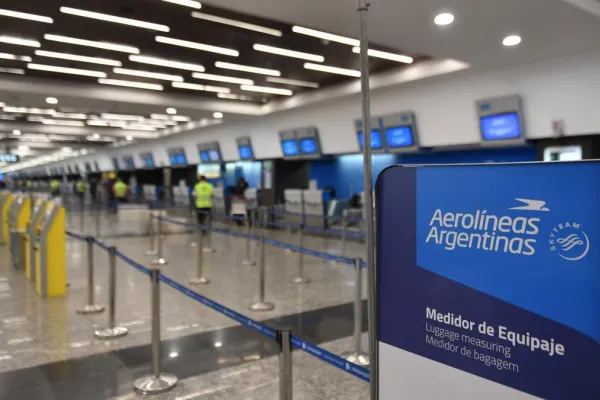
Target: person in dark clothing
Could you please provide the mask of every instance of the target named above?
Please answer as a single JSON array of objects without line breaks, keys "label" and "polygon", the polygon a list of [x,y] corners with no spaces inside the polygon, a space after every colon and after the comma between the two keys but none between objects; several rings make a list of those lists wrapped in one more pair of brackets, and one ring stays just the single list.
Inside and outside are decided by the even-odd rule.
[{"label": "person in dark clothing", "polygon": [[[239,178],[236,185],[230,188],[231,195],[231,199],[232,203],[237,200],[245,200],[245,193],[246,189],[250,186],[244,178]],[[239,226],[243,225],[243,220],[240,218],[245,218],[246,216],[242,214],[237,216],[237,214],[233,216],[236,217],[236,224]]]},{"label": "person in dark clothing", "polygon": [[91,178],[90,183],[89,190],[91,198],[92,203],[96,203],[97,199],[97,196],[98,182],[96,178]]}]

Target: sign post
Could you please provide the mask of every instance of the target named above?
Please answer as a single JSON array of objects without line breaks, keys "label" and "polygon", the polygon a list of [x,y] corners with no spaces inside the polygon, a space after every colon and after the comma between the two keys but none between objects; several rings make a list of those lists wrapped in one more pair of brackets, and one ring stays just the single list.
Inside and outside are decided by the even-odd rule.
[{"label": "sign post", "polygon": [[600,162],[571,162],[567,163],[535,163],[458,166],[389,167],[378,178],[376,187],[378,231],[377,254],[377,329],[374,336],[379,356],[376,383],[379,399],[407,398],[425,400],[484,399],[488,400],[569,399],[589,400],[600,398],[600,251],[600,188],[595,184],[600,178]]}]

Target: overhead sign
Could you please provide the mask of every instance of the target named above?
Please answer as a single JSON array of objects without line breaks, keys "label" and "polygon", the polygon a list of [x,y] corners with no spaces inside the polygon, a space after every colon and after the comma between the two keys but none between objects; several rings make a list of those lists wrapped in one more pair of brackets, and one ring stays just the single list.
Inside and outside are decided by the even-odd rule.
[{"label": "overhead sign", "polygon": [[380,399],[472,399],[501,400],[524,399],[600,399],[600,211],[600,187],[591,183],[600,181],[600,162],[578,162],[459,166],[392,167],[382,172],[377,181],[377,329],[374,336],[378,347],[378,373],[375,377]]},{"label": "overhead sign", "polygon": [[0,162],[11,163],[15,163],[19,161],[19,156],[14,154],[0,154]]}]

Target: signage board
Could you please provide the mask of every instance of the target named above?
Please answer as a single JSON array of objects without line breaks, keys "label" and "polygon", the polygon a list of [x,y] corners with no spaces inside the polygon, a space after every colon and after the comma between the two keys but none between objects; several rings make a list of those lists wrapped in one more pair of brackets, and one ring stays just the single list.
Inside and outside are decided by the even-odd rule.
[{"label": "signage board", "polygon": [[520,399],[600,399],[600,209],[600,187],[591,183],[600,180],[600,162],[536,163],[454,166],[391,167],[381,172],[376,185],[377,212],[376,319],[374,338],[378,350],[373,384],[377,386],[380,399],[458,400],[467,399],[505,400]]}]

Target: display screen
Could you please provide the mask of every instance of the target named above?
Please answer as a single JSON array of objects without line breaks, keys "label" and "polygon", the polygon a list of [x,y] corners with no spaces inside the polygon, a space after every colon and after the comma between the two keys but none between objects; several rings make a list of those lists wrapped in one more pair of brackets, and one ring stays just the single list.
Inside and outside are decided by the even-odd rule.
[{"label": "display screen", "polygon": [[251,160],[253,157],[252,150],[250,146],[248,145],[242,145],[238,147],[240,159],[243,160]]},{"label": "display screen", "polygon": [[115,157],[112,158],[113,167],[115,170],[119,170],[119,166],[118,159]]},{"label": "display screen", "polygon": [[490,141],[512,139],[517,139],[521,137],[521,131],[519,117],[515,111],[510,113],[497,114],[483,117],[480,118],[480,126],[482,137],[484,141]]},{"label": "display screen", "polygon": [[123,164],[124,162],[125,169],[131,170],[135,169],[135,165],[132,156],[126,156],[124,157],[123,158]]},{"label": "display screen", "polygon": [[[371,132],[371,148],[375,150],[382,149],[381,133],[379,129],[372,129]],[[362,130],[357,132],[360,148],[362,151],[364,148],[364,139],[363,132]]]},{"label": "display screen", "polygon": [[220,155],[218,150],[210,150],[209,153],[209,160],[212,162],[220,162]]},{"label": "display screen", "polygon": [[315,138],[304,138],[300,140],[300,149],[303,155],[304,154],[318,154],[318,149],[317,145],[316,140]]},{"label": "display screen", "polygon": [[209,155],[207,151],[201,151],[200,154],[200,158],[202,162],[209,162],[210,160]]},{"label": "display screen", "polygon": [[145,168],[154,168],[155,166],[153,155],[150,153],[142,153],[141,156],[142,161]]},{"label": "display screen", "polygon": [[388,146],[391,148],[409,147],[414,145],[414,141],[413,134],[411,126],[397,126],[395,127],[390,127],[386,128],[386,137]]},{"label": "display screen", "polygon": [[172,166],[176,166],[187,165],[187,162],[186,157],[184,153],[172,153],[174,154],[170,154],[169,159],[170,157],[170,163]]},{"label": "display screen", "polygon": [[286,140],[282,141],[282,146],[283,154],[286,156],[295,156],[299,153],[297,140],[293,139],[288,139],[290,140]]}]

